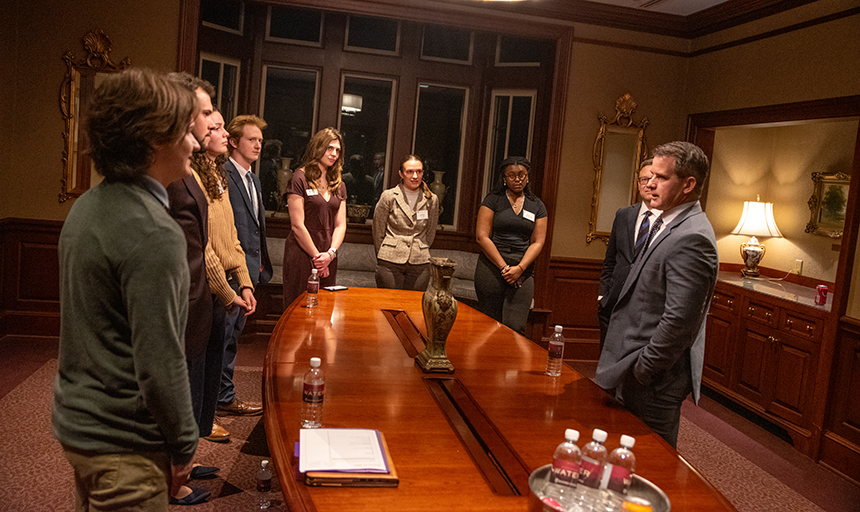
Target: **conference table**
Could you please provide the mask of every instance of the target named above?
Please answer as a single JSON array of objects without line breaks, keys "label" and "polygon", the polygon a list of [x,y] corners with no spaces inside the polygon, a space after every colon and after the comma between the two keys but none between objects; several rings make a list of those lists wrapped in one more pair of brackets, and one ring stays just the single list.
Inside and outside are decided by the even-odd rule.
[{"label": "conference table", "polygon": [[[635,437],[636,473],[662,489],[671,500],[672,510],[719,511],[736,509],[678,453],[595,384],[565,364],[560,378],[544,375],[547,352],[537,344],[462,303],[447,340],[447,355],[454,367],[453,373],[424,373],[413,361],[423,348],[425,328],[421,305],[423,292],[361,288],[333,292],[320,290],[318,308],[306,308],[304,293],[283,314],[275,328],[267,350],[263,373],[264,417],[268,445],[289,511],[530,511],[528,474],[551,462],[555,447],[563,440],[565,429],[572,428],[581,432],[580,447],[590,439],[593,428],[608,431],[607,447],[610,451],[618,446],[621,434]],[[299,478],[294,450],[299,436],[303,378],[311,357],[320,357],[326,380],[322,427],[376,429],[383,433],[400,480],[397,488],[308,487]]]}]

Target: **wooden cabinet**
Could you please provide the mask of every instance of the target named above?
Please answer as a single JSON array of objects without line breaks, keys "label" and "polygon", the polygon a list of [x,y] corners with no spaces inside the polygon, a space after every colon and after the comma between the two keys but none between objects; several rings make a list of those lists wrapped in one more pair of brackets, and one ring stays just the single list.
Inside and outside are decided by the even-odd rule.
[{"label": "wooden cabinet", "polygon": [[784,428],[792,438],[797,449],[811,456],[814,445],[812,416],[816,374],[818,370],[820,347],[824,322],[828,313],[826,309],[805,304],[796,300],[799,294],[808,293],[813,297],[814,290],[794,286],[793,293],[785,291],[790,285],[782,284],[772,290],[765,285],[753,286],[730,284],[720,280],[716,287],[707,322],[707,336],[703,374],[703,383],[739,404]]}]

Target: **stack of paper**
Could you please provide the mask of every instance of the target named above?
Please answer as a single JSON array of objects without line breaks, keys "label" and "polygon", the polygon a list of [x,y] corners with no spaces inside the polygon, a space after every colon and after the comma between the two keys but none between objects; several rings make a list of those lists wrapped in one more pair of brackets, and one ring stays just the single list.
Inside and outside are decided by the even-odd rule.
[{"label": "stack of paper", "polygon": [[396,487],[399,482],[382,433],[371,429],[302,429],[300,433],[299,450],[299,471],[305,475],[305,484],[313,486],[391,487]]}]

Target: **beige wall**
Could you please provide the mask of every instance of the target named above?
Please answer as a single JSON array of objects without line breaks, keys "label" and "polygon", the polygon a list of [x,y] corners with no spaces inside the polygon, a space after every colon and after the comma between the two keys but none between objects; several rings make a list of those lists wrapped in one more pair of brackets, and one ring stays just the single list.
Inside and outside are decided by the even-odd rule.
[{"label": "beige wall", "polygon": [[786,272],[792,271],[796,259],[803,260],[802,275],[830,282],[835,282],[839,252],[832,250],[833,240],[804,232],[811,217],[807,203],[813,192],[812,172],[842,172],[850,175],[859,120],[855,118],[850,120],[805,123],[791,126],[722,129],[717,131],[711,169],[710,192],[707,203],[707,214],[717,235],[720,262],[743,263],[738,248],[748,237],[729,234],[739,221],[744,201],[754,201],[759,193],[762,201],[774,203],[774,219],[784,238],[761,239],[767,250],[762,266]]},{"label": "beige wall", "polygon": [[95,0],[3,0],[0,33],[2,84],[0,91],[0,115],[11,138],[0,146],[0,157],[4,163],[4,169],[0,176],[0,218],[13,217],[58,220],[64,219],[72,202],[59,204],[64,125],[59,108],[59,89],[67,67],[61,57],[69,50],[79,59],[86,56],[82,41],[84,35],[95,28],[101,28],[113,42],[112,60],[117,63],[128,56],[134,65],[163,70],[175,70],[178,43],[179,3],[174,0],[154,0],[145,2],[126,0],[107,2]]}]

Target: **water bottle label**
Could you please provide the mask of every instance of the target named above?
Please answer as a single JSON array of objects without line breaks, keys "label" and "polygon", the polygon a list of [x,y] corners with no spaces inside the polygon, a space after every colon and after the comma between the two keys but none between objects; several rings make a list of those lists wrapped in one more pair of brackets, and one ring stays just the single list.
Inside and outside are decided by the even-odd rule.
[{"label": "water bottle label", "polygon": [[308,283],[308,293],[318,293],[319,289],[319,282],[315,282],[317,283]]},{"label": "water bottle label", "polygon": [[583,455],[580,468],[580,483],[588,487],[595,489],[599,488],[602,466],[596,461]]},{"label": "water bottle label", "polygon": [[576,486],[579,478],[580,466],[575,462],[562,459],[554,458],[552,465],[550,479],[551,482],[563,485],[572,486]]},{"label": "water bottle label", "polygon": [[303,386],[303,401],[307,403],[321,404],[323,402],[324,392],[324,384],[308,384],[306,382]]},{"label": "water bottle label", "polygon": [[548,347],[549,357],[559,359],[563,357],[564,345],[562,344],[556,344],[550,343]]},{"label": "water bottle label", "polygon": [[603,486],[612,491],[622,494],[626,494],[631,484],[632,476],[630,470],[626,468],[610,464],[607,465],[604,471]]}]

